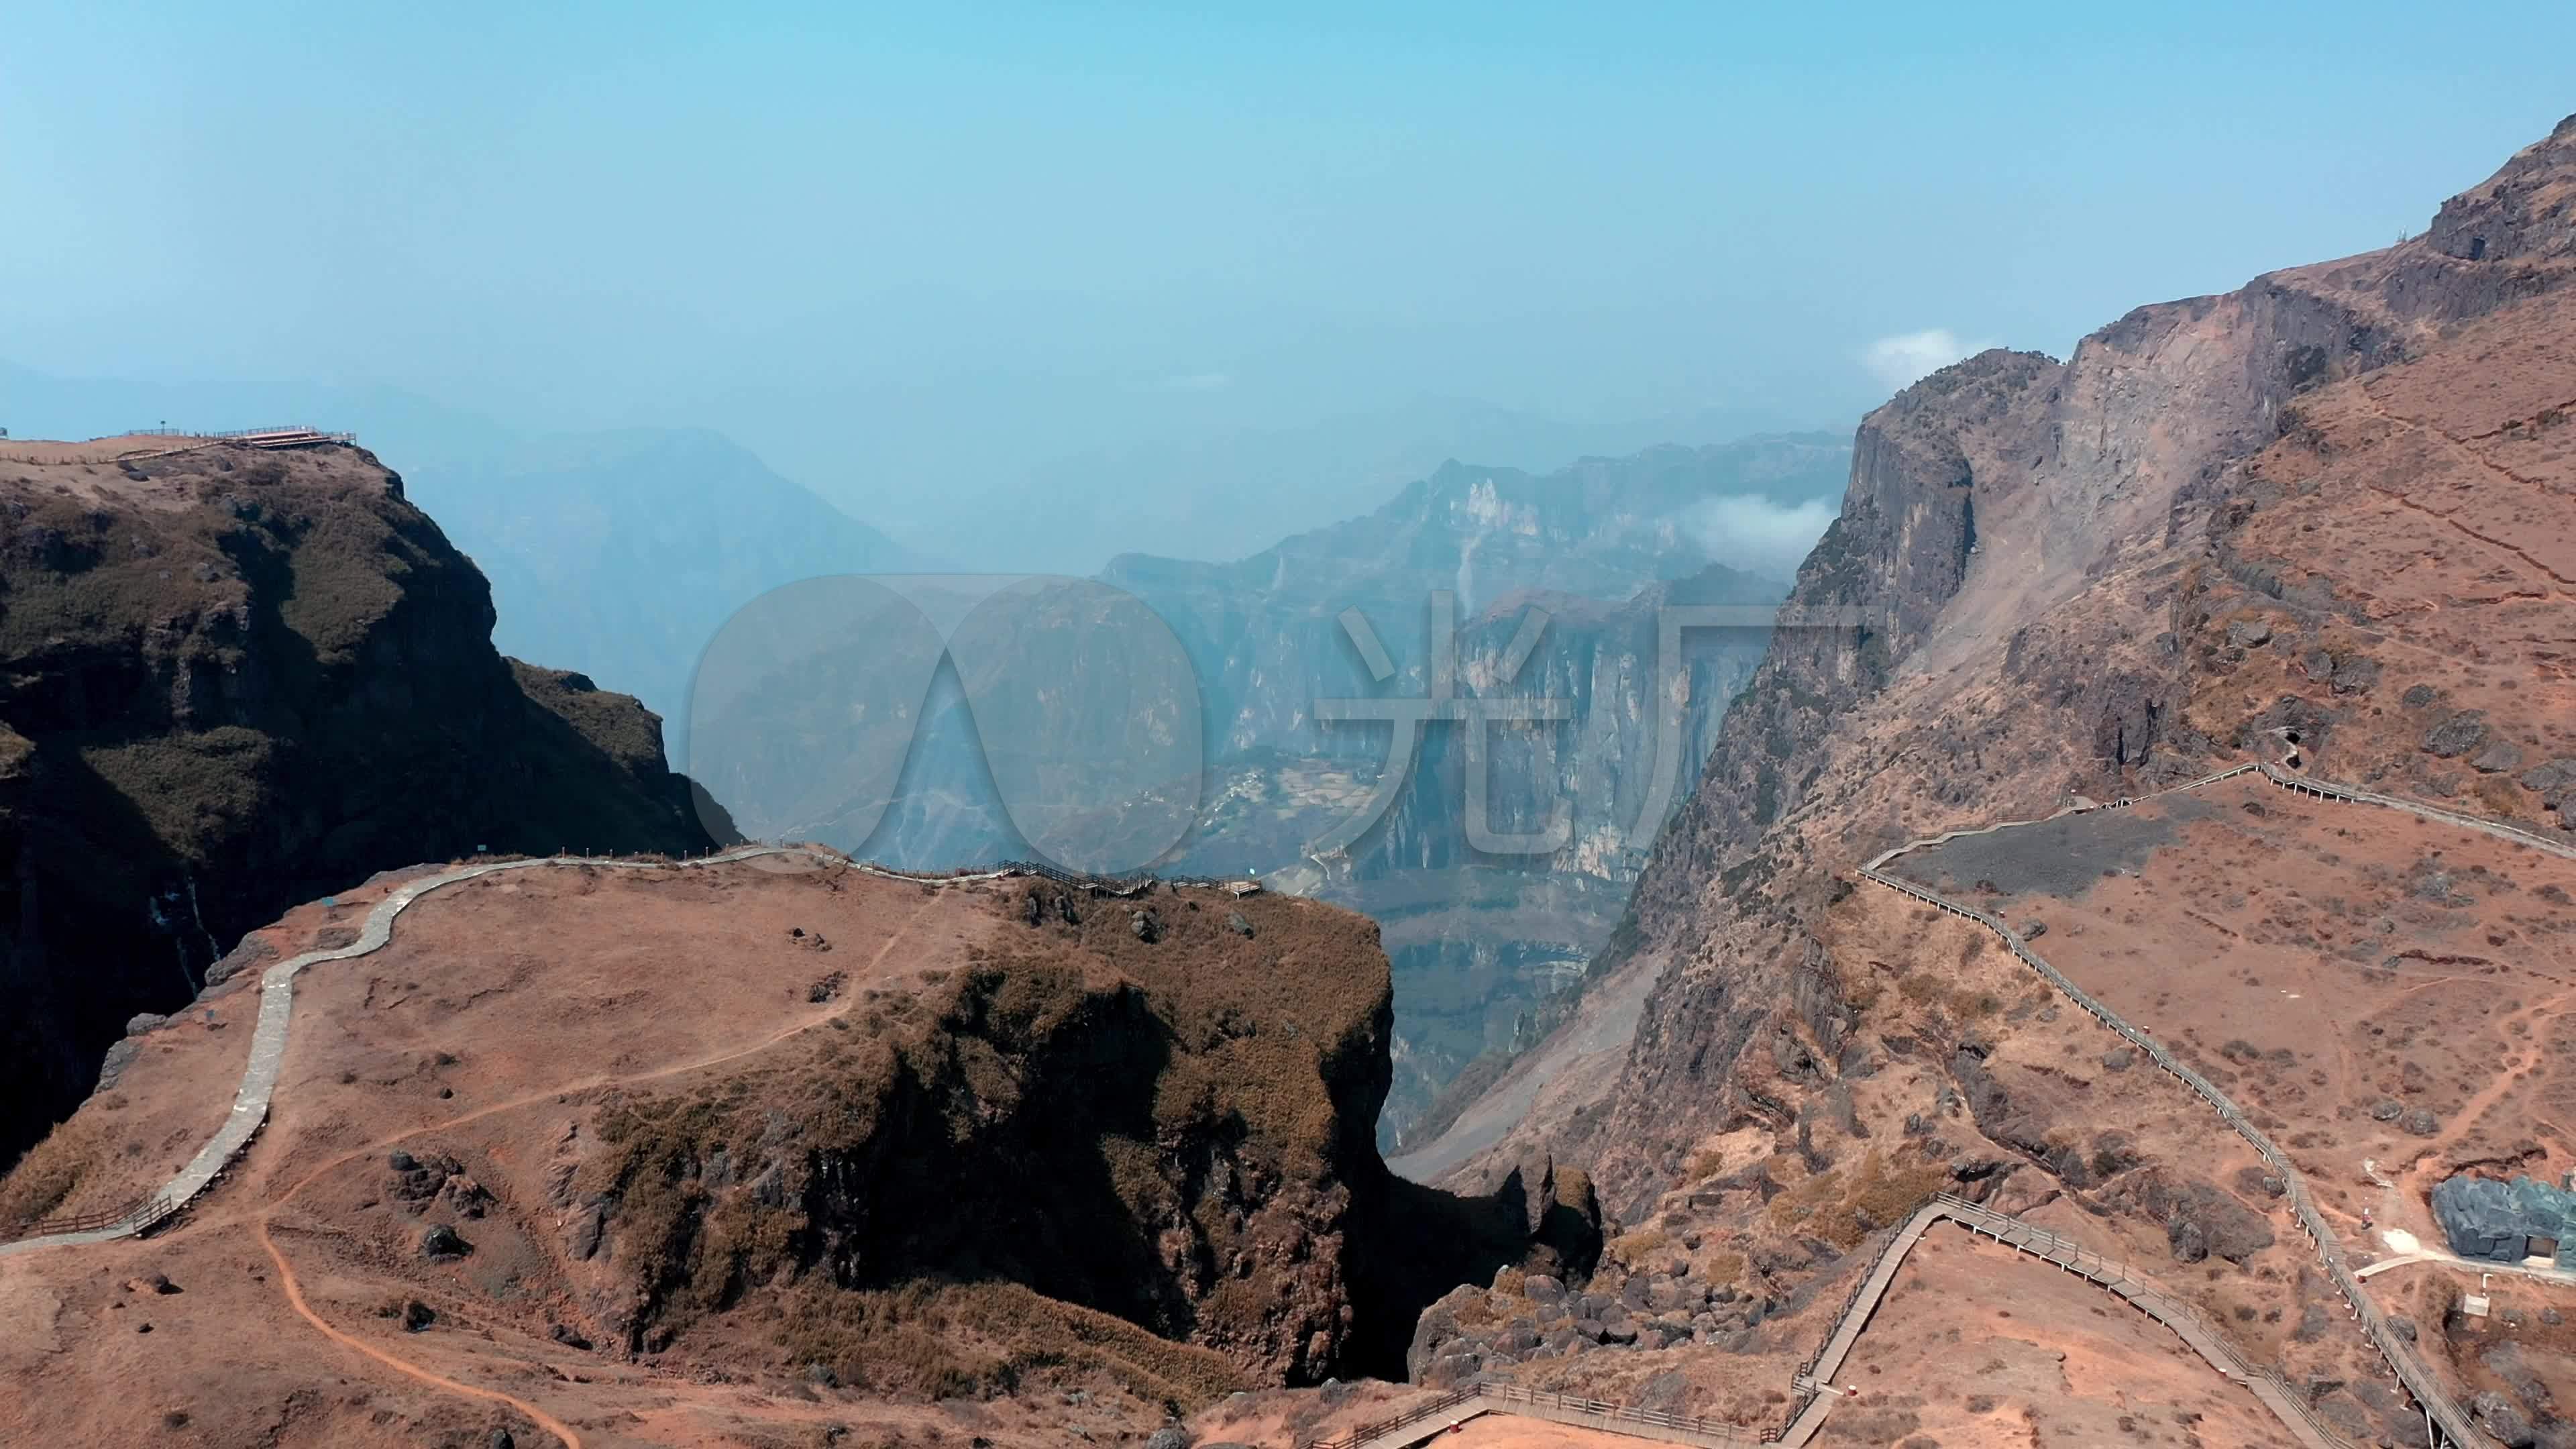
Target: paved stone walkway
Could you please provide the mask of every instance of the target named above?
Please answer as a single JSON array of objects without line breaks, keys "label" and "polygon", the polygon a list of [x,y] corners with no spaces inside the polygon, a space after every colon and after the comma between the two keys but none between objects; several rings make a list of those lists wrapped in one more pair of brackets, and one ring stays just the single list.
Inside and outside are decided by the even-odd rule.
[{"label": "paved stone walkway", "polygon": [[103,1242],[143,1233],[187,1206],[221,1178],[266,1122],[289,1036],[295,977],[311,965],[366,956],[389,942],[394,919],[415,900],[444,887],[502,872],[561,866],[645,870],[691,869],[763,857],[794,857],[892,879],[941,884],[988,880],[1015,873],[1001,870],[950,876],[920,876],[884,870],[815,847],[746,846],[687,861],[650,861],[563,856],[494,861],[462,866],[400,885],[368,912],[357,938],[346,946],[303,953],[269,967],[262,975],[260,1008],[244,1073],[228,1118],[214,1136],[159,1190],[114,1221],[88,1230],[41,1235],[0,1244],[0,1256],[56,1247]]},{"label": "paved stone walkway", "polygon": [[[1885,852],[1860,869],[1863,877],[1984,926],[2047,982],[2183,1083],[2210,1105],[2282,1178],[2294,1214],[2347,1305],[2400,1384],[2424,1412],[2433,1442],[2468,1449],[2490,1444],[2368,1296],[2295,1165],[2224,1093],[2142,1030],[2123,1019],[2051,966],[2001,920],[1882,869],[1904,853],[1936,842],[1927,839]],[[2212,775],[2175,789],[2186,790],[2257,769],[2275,786],[2327,800],[2390,807],[2433,822],[2477,830],[2561,857],[2576,859],[2576,848],[2493,820],[2292,772],[2266,761]],[[2103,809],[2136,803],[2125,799]]]},{"label": "paved stone walkway", "polygon": [[1814,1439],[1841,1398],[1828,1388],[1891,1287],[1905,1258],[1934,1225],[1946,1221],[2073,1273],[2130,1303],[2169,1330],[2221,1375],[2252,1393],[2303,1449],[2346,1449],[2346,1440],[2316,1416],[2302,1397],[2276,1375],[2249,1362],[2194,1308],[2119,1264],[2055,1232],[1947,1193],[1926,1201],[1886,1240],[1834,1323],[1823,1345],[1792,1380],[1803,1406],[1786,1426],[1771,1432],[1584,1398],[1533,1391],[1505,1381],[1473,1384],[1307,1449],[1400,1449],[1473,1417],[1497,1414],[1531,1417],[1668,1443],[1702,1446],[1777,1444],[1800,1449]]},{"label": "paved stone walkway", "polygon": [[[1329,1449],[1385,1449],[1426,1437],[1423,1425],[1446,1413],[1453,1422],[1487,1412],[1513,1413],[1697,1446],[1771,1441],[1801,1447],[1820,1429],[1837,1396],[1821,1391],[1849,1354],[1914,1244],[1933,1223],[1946,1219],[2087,1278],[2150,1313],[2221,1373],[2252,1391],[2306,1449],[2337,1449],[2341,1442],[2278,1377],[2247,1363],[2188,1306],[2052,1232],[1944,1194],[1927,1203],[1886,1243],[1817,1354],[1795,1382],[1803,1407],[1776,1439],[1752,1436],[1740,1428],[1497,1384],[1474,1386],[1355,1432]],[[223,1127],[159,1193],[124,1218],[101,1228],[0,1243],[0,1255],[121,1238],[147,1230],[183,1207],[217,1181],[264,1124],[287,1041],[294,977],[309,965],[367,955],[389,941],[393,918],[420,897],[445,886],[503,871],[566,865],[640,869],[689,868],[766,856],[797,856],[890,878],[943,884],[1018,874],[1011,868],[962,876],[920,877],[867,866],[829,852],[801,847],[755,846],[684,862],[629,861],[562,856],[469,865],[401,886],[371,910],[356,941],[337,949],[304,953],[267,969],[250,1057],[231,1114]],[[2003,922],[1883,870],[1902,854],[1956,838],[2034,822],[2007,822],[1918,841],[1883,852],[1860,869],[1868,879],[1985,926],[2044,978],[2201,1095],[2283,1175],[2295,1211],[2355,1314],[2443,1442],[2466,1449],[2487,1444],[2365,1296],[2294,1166],[2217,1088],[2047,964]],[[2484,831],[2572,859],[2576,849],[2497,822],[2295,774],[2264,762],[2218,772],[2174,789],[2189,790],[2259,768],[2277,786],[2331,800],[2399,809],[2430,820]],[[2129,807],[2135,798],[2057,813]]]}]

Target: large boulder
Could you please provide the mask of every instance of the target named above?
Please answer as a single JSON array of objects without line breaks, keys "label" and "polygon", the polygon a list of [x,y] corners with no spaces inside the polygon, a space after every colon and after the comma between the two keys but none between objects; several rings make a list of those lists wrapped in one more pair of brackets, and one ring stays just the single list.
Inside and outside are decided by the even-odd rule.
[{"label": "large boulder", "polygon": [[2469,1408],[2479,1427],[2509,1449],[2526,1449],[2535,1442],[2535,1431],[2530,1419],[2507,1397],[2495,1390],[2485,1390],[2471,1398]]},{"label": "large boulder", "polygon": [[1468,1336],[1461,1324],[1461,1312],[1473,1313],[1481,1309],[1486,1290],[1465,1284],[1436,1301],[1417,1318],[1414,1334],[1406,1356],[1406,1371],[1409,1382],[1429,1383],[1435,1363],[1458,1348]]},{"label": "large boulder", "polygon": [[2166,1225],[2169,1245],[2178,1261],[2197,1262],[2213,1256],[2241,1264],[2276,1241],[2268,1218],[2217,1184],[2162,1169],[2146,1169],[2133,1174],[2122,1184],[2138,1208]]},{"label": "large boulder", "polygon": [[2478,749],[2488,741],[2490,732],[2479,711],[2464,711],[2434,726],[2420,738],[2421,748],[2439,758],[2457,758]]}]

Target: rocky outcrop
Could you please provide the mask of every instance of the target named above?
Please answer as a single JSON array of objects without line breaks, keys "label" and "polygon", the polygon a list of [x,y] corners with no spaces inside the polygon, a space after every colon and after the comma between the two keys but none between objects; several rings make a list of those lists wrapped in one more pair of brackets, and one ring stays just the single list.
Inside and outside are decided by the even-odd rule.
[{"label": "rocky outcrop", "polygon": [[483,579],[368,453],[338,446],[280,455],[222,445],[118,464],[113,445],[18,444],[39,461],[0,463],[0,916],[10,923],[0,974],[11,1008],[0,1031],[1,1160],[11,1159],[81,1098],[129,1016],[185,1004],[233,942],[287,908],[393,866],[489,851],[696,850],[710,843],[681,779],[664,768],[654,718],[584,678],[507,661],[491,648],[492,606]]},{"label": "rocky outcrop", "polygon": [[[1659,612],[1667,605],[1744,605],[1766,617],[1783,584],[1712,562],[1712,529],[1697,510],[1730,495],[1808,496],[1842,472],[1849,452],[1837,439],[1802,435],[1586,460],[1544,476],[1452,462],[1367,517],[1295,537],[1230,565],[1122,555],[1101,577],[1140,596],[1176,631],[1202,682],[1212,805],[1177,868],[1221,873],[1293,867],[1298,888],[1368,913],[1385,924],[1401,1002],[1398,1074],[1382,1136],[1391,1151],[1420,1139],[1414,1126],[1438,1090],[1479,1057],[1527,1043],[1552,1025],[1551,997],[1608,938],[1658,820],[1639,821],[1655,798],[1667,701],[1659,697]],[[1368,834],[1318,861],[1307,852],[1352,817],[1387,756],[1387,727],[1316,722],[1319,698],[1424,699],[1431,691],[1433,594],[1453,596],[1458,694],[1556,701],[1565,723],[1487,729],[1488,763],[1471,769],[1465,725],[1428,725],[1410,782]],[[1719,715],[1760,658],[1764,629],[1692,627],[1677,639],[1685,698],[1661,803],[1669,813],[1706,755]],[[1343,630],[1345,610],[1366,619],[1395,672],[1377,681]],[[1518,631],[1541,612],[1548,621],[1527,661],[1511,668]],[[1562,839],[1537,847],[1493,837],[1543,836],[1561,819]]]},{"label": "rocky outcrop", "polygon": [[[561,1182],[570,1257],[589,1265],[593,1313],[637,1349],[687,1348],[692,1333],[733,1312],[867,1319],[872,1296],[927,1283],[1005,1283],[1222,1354],[1259,1382],[1313,1383],[1336,1374],[1397,1372],[1419,1310],[1460,1281],[1486,1281],[1500,1267],[1587,1273],[1600,1250],[1598,1211],[1581,1174],[1547,1165],[1483,1198],[1459,1198],[1392,1178],[1377,1154],[1372,1129],[1389,1080],[1390,980],[1371,922],[1314,901],[1185,891],[1158,895],[1151,937],[1135,932],[1130,911],[1046,912],[1031,925],[1023,895],[999,901],[1014,942],[912,1009],[888,1004],[858,1046],[684,1095],[629,1102],[604,1117],[588,1154]],[[820,1362],[855,1382],[879,1349],[852,1336]]]},{"label": "rocky outcrop", "polygon": [[[2450,605],[2490,596],[2540,610],[2554,535],[2532,536],[2516,555],[2479,541],[2555,518],[2530,471],[2559,467],[2545,448],[2505,465],[2446,461],[2458,481],[2413,513],[2381,496],[2478,437],[2529,438],[2560,414],[2544,343],[2570,325],[2553,300],[2574,276],[2562,222],[2576,194],[2576,130],[2564,128],[2443,209],[2431,233],[2379,253],[2266,275],[2236,292],[2142,308],[2084,339],[2067,360],[1993,351],[1933,374],[1863,420],[1842,513],[1801,570],[1791,605],[1859,608],[1857,627],[1775,632],[1755,678],[1727,715],[1695,794],[1658,841],[1622,925],[1591,967],[1567,1037],[1596,1035],[1652,981],[1621,1075],[1586,1094],[1559,1094],[1500,1154],[1547,1142],[1598,1154],[1608,1208],[1623,1216],[1671,1185],[1677,1151],[1736,1122],[1794,1120],[1802,1102],[1756,1099],[1754,1054],[1783,1027],[1805,1038],[1798,984],[1843,869],[1905,839],[2176,783],[2251,748],[2317,751],[2330,736],[2344,777],[2372,778],[2369,749],[2450,763],[2498,808],[2537,811],[2499,755],[2491,772],[2473,766],[2508,703],[2524,732],[2564,716],[2543,699],[2495,692],[2486,719],[2434,705],[2475,680],[2422,684],[2427,660],[2385,653],[2346,627],[2434,606],[2361,595],[2365,541],[2404,538],[2483,489],[2514,501],[2502,524],[2457,513],[2478,563],[2430,577]],[[2402,378],[2404,408],[2481,407],[2496,415],[2412,423],[2355,381]],[[1796,1095],[1831,1089],[1840,1064],[1818,1052]],[[2538,613],[2476,639],[2555,638]],[[2471,374],[2526,379],[2509,400],[2464,385]],[[2382,437],[2404,446],[2357,474],[2349,459]],[[2258,695],[2230,675],[2258,667],[2283,682]],[[2336,512],[2371,526],[2337,537]],[[2544,737],[2526,757],[2566,753]]]}]

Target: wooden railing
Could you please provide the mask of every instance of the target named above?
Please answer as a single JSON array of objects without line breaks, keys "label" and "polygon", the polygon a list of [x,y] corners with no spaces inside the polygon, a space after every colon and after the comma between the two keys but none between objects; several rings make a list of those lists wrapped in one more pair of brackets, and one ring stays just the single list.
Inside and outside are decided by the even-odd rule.
[{"label": "wooden railing", "polygon": [[148,1231],[176,1212],[178,1205],[161,1191],[137,1198],[119,1207],[82,1213],[58,1215],[37,1220],[23,1234],[29,1237],[82,1233],[121,1228],[138,1235]]},{"label": "wooden railing", "polygon": [[1393,1416],[1364,1423],[1337,1438],[1329,1440],[1300,1439],[1296,1441],[1297,1449],[1356,1449],[1384,1435],[1417,1423],[1421,1423],[1478,1400],[1481,1396],[1479,1387],[1469,1387],[1419,1403]]}]

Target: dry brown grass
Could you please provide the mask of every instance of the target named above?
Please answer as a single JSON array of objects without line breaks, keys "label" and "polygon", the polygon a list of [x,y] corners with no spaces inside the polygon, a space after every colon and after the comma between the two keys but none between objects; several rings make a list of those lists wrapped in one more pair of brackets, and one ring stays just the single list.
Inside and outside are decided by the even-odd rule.
[{"label": "dry brown grass", "polygon": [[1740,1281],[1748,1265],[1748,1260],[1739,1252],[1727,1250],[1713,1253],[1701,1261],[1695,1270],[1695,1275],[1714,1286],[1728,1286]]},{"label": "dry brown grass", "polygon": [[2490,775],[2479,778],[2475,787],[2476,796],[2496,818],[2507,821],[2518,821],[2524,819],[2523,792],[2509,776]]},{"label": "dry brown grass", "polygon": [[[1135,904],[1076,896],[1081,926],[1021,924],[1021,896],[996,891],[986,907],[1011,918],[994,945],[968,947],[970,966],[915,996],[862,997],[850,1017],[748,1070],[691,1090],[609,1104],[574,1185],[609,1200],[620,1265],[647,1295],[647,1332],[680,1335],[777,1285],[851,1300],[879,1360],[922,1391],[999,1383],[1025,1364],[1007,1346],[963,1354],[902,1315],[929,1300],[888,1294],[908,1282],[1002,1282],[1079,1303],[1148,1329],[1258,1354],[1299,1351],[1279,1341],[1282,1307],[1311,1296],[1295,1259],[1267,1249],[1306,1230],[1260,1204],[1346,1179],[1372,1127],[1387,1017],[1385,963],[1366,920],[1297,900],[1249,901],[1253,938],[1224,929],[1224,912],[1164,891]],[[1148,907],[1162,920],[1162,939],[1149,947],[1132,934],[1130,912]],[[1158,1245],[1177,1227],[1196,1245],[1178,1261]],[[1209,1185],[1212,1172],[1245,1184],[1253,1203]],[[754,1194],[745,1179],[774,1172],[772,1189]]]},{"label": "dry brown grass", "polygon": [[1103,1374],[1142,1400],[1185,1414],[1250,1385],[1240,1370],[1218,1353],[1165,1340],[1113,1316],[1057,1301],[1010,1283],[954,1284],[924,1280],[884,1290],[842,1291],[809,1282],[787,1298],[776,1329],[779,1343],[794,1364],[826,1368],[843,1384],[874,1392],[929,1399],[998,1397],[1049,1381],[1075,1381]]},{"label": "dry brown grass", "polygon": [[88,1175],[101,1166],[113,1136],[97,1114],[84,1114],[61,1123],[25,1155],[5,1178],[0,1178],[0,1241],[23,1234],[27,1228],[65,1203]]},{"label": "dry brown grass", "polygon": [[1605,1247],[1604,1255],[1633,1272],[1642,1268],[1653,1254],[1671,1240],[1662,1228],[1649,1226],[1626,1233],[1611,1240]]},{"label": "dry brown grass", "polygon": [[1897,1164],[1873,1148],[1856,1169],[1833,1168],[1820,1172],[1782,1194],[1770,1204],[1767,1215],[1774,1228],[1796,1228],[1847,1250],[1871,1233],[1904,1220],[1948,1180],[1945,1167],[1935,1163]]}]

